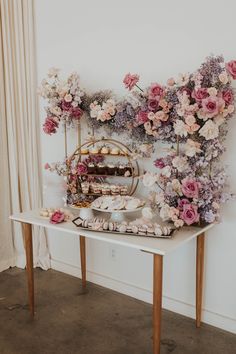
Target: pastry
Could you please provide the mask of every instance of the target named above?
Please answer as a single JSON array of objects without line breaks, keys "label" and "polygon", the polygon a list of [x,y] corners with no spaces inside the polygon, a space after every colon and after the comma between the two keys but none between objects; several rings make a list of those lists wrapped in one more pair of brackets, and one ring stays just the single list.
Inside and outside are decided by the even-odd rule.
[{"label": "pastry", "polygon": [[129,210],[137,209],[140,205],[140,200],[137,198],[133,198],[127,201],[126,202],[126,209]]},{"label": "pastry", "polygon": [[104,145],[101,150],[100,153],[103,154],[109,154],[109,148],[108,147]]},{"label": "pastry", "polygon": [[147,229],[141,226],[138,228],[138,234],[142,235],[146,235],[147,231]]},{"label": "pastry", "polygon": [[162,236],[162,229],[160,225],[156,225],[158,226],[155,226],[154,231],[155,235],[158,236]]},{"label": "pastry", "polygon": [[108,230],[109,226],[109,224],[106,220],[103,224],[103,230]]},{"label": "pastry", "polygon": [[132,230],[133,233],[137,234],[138,232],[138,226],[134,225],[133,225],[131,230]]},{"label": "pastry", "polygon": [[120,149],[116,147],[112,147],[114,148],[111,148],[110,153],[112,155],[119,155],[120,151]]},{"label": "pastry", "polygon": [[107,169],[104,163],[98,163],[97,166],[97,173],[101,175],[105,175],[107,173]]},{"label": "pastry", "polygon": [[116,173],[117,168],[116,167],[113,163],[109,163],[107,166],[107,173],[110,175],[115,175]]},{"label": "pastry", "polygon": [[94,163],[90,162],[87,167],[89,175],[90,174],[95,174],[96,172],[96,167]]},{"label": "pastry", "polygon": [[131,176],[133,172],[133,169],[128,163],[125,167],[125,175],[127,176]]},{"label": "pastry", "polygon": [[88,154],[89,152],[88,148],[86,147],[82,147],[80,152],[82,153],[80,154]]},{"label": "pastry", "polygon": [[126,171],[125,170],[125,166],[122,164],[120,164],[117,169],[117,174],[121,176],[123,176],[124,175]]},{"label": "pastry", "polygon": [[89,193],[89,186],[90,188],[89,182],[81,182],[81,185],[82,193],[87,194]]},{"label": "pastry", "polygon": [[92,147],[91,147],[89,151],[91,155],[92,154],[98,154],[100,149],[98,147],[94,146]]},{"label": "pastry", "polygon": [[154,228],[152,227],[148,227],[147,230],[147,234],[151,236],[155,235],[154,234]]},{"label": "pastry", "polygon": [[128,191],[128,186],[123,185],[121,186],[120,187],[120,194],[123,195],[127,195]]},{"label": "pastry", "polygon": [[127,226],[122,224],[118,226],[118,231],[124,233],[127,231]]},{"label": "pastry", "polygon": [[120,193],[120,186],[116,185],[111,185],[110,189],[111,187],[111,194],[114,195],[119,195]]}]

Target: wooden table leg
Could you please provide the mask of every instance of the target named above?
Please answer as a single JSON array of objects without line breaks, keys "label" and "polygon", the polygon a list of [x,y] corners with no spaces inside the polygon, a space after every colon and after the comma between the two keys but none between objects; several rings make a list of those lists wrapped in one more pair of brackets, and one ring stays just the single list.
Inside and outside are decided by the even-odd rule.
[{"label": "wooden table leg", "polygon": [[82,281],[82,285],[85,289],[86,285],[86,240],[84,236],[80,236],[80,248],[81,266]]},{"label": "wooden table leg", "polygon": [[197,237],[196,261],[196,327],[199,328],[201,324],[202,304],[203,286],[204,266],[204,252],[205,238],[205,234],[203,233]]},{"label": "wooden table leg", "polygon": [[162,288],[163,266],[163,257],[164,256],[155,254],[153,255],[154,259],[153,278],[153,354],[160,354],[161,329],[161,322],[162,300]]},{"label": "wooden table leg", "polygon": [[34,280],[33,261],[33,257],[32,236],[32,225],[27,223],[23,223],[23,231],[25,244],[26,260],[26,264],[28,283],[28,290],[29,306],[30,312],[32,317],[34,317]]}]

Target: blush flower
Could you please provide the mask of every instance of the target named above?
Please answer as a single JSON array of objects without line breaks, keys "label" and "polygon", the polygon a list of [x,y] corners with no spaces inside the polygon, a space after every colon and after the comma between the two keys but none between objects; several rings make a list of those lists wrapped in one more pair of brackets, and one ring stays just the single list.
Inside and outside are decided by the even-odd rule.
[{"label": "blush flower", "polygon": [[44,124],[43,125],[43,129],[45,133],[50,135],[56,133],[58,126],[58,122],[56,118],[57,117],[47,117]]},{"label": "blush flower", "polygon": [[226,69],[232,77],[234,79],[236,79],[236,60],[233,60],[227,63],[226,64]]},{"label": "blush flower", "polygon": [[199,131],[199,135],[204,137],[207,140],[211,140],[217,138],[219,134],[219,129],[218,125],[211,120],[208,120],[204,125]]},{"label": "blush flower", "polygon": [[142,181],[145,187],[152,187],[157,181],[157,175],[149,172],[146,172],[142,177]]},{"label": "blush flower", "polygon": [[180,218],[188,225],[194,224],[195,223],[199,221],[199,218],[200,216],[198,212],[198,208],[196,205],[190,204],[186,204],[183,206],[183,210],[180,214]]},{"label": "blush flower", "polygon": [[233,94],[231,90],[227,89],[226,91],[225,89],[222,93],[222,97],[226,104],[228,105],[232,103],[234,99],[234,98]]},{"label": "blush flower", "polygon": [[157,83],[152,83],[148,90],[148,92],[149,98],[153,98],[160,99],[162,96],[164,92],[164,90],[162,86]]},{"label": "blush flower", "polygon": [[183,210],[184,205],[190,204],[190,201],[188,199],[184,198],[182,199],[178,199],[178,206],[179,210]]},{"label": "blush flower", "polygon": [[224,102],[223,100],[219,98],[214,96],[211,96],[206,98],[202,101],[202,105],[203,113],[207,116],[205,117],[211,118],[217,115],[224,104]]},{"label": "blush flower", "polygon": [[55,211],[50,218],[50,223],[55,224],[61,223],[61,222],[65,221],[65,216],[64,212],[59,211]]},{"label": "blush flower", "polygon": [[135,74],[132,74],[128,73],[124,78],[123,82],[125,86],[128,90],[132,90],[133,87],[138,83],[139,79],[139,75]]},{"label": "blush flower", "polygon": [[207,89],[205,88],[201,88],[193,90],[191,95],[193,99],[194,98],[196,101],[200,101],[204,99],[208,96]]},{"label": "blush flower", "polygon": [[156,111],[158,107],[159,103],[156,99],[149,99],[148,102],[148,109],[152,111]]},{"label": "blush flower", "polygon": [[192,178],[186,177],[186,178],[182,180],[182,191],[184,195],[188,198],[198,198],[199,192],[200,183],[196,181],[196,180]]},{"label": "blush flower", "polygon": [[140,110],[136,116],[136,121],[138,124],[139,125],[146,123],[148,120],[148,113],[144,111],[142,111]]}]

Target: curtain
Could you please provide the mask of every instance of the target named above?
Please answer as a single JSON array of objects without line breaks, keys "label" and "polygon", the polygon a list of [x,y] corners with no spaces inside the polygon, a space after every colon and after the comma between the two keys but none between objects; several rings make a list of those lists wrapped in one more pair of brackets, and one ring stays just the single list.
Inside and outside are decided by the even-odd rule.
[{"label": "curtain", "polygon": [[[0,63],[1,85],[0,96],[1,132],[0,159],[1,163],[0,167],[3,172],[0,177],[1,184],[0,203],[1,216],[0,225],[0,260],[6,257],[5,267],[13,265],[24,268],[26,264],[21,225],[17,223],[10,224],[7,217],[12,213],[40,208],[42,200],[41,165],[40,158],[39,123],[39,116],[36,92],[36,66],[34,20],[34,0],[0,0],[0,20],[1,36],[0,41],[1,59]],[[50,268],[50,263],[46,237],[44,230],[35,227],[33,234],[34,265],[46,269]],[[14,247],[15,257],[13,254]]]}]

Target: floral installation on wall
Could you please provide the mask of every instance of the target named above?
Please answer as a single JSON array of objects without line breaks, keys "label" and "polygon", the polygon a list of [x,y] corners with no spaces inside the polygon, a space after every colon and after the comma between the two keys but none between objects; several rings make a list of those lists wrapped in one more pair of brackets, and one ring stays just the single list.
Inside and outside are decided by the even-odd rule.
[{"label": "floral installation on wall", "polygon": [[[143,184],[148,188],[158,187],[158,191],[152,191],[150,195],[150,202],[152,207],[159,211],[161,218],[165,221],[171,221],[178,227],[200,223],[218,222],[220,205],[232,197],[227,191],[227,177],[225,172],[218,162],[225,149],[224,142],[227,132],[227,122],[234,114],[234,92],[232,88],[232,80],[236,78],[236,60],[225,63],[222,56],[210,56],[193,74],[180,74],[176,79],[170,78],[164,86],[154,82],[144,89],[139,86],[139,75],[127,73],[123,82],[129,94],[123,99],[118,102],[111,91],[100,91],[90,96],[81,90],[77,74],[72,74],[64,85],[58,77],[58,71],[54,69],[48,76],[53,79],[51,85],[47,79],[43,81],[40,92],[43,97],[47,99],[49,104],[46,108],[47,116],[44,125],[44,133],[51,134],[56,132],[60,122],[71,124],[82,117],[82,112],[86,112],[86,119],[88,123],[95,131],[104,128],[108,134],[115,132],[119,133],[129,132],[131,139],[139,144],[144,143],[149,143],[149,151],[154,142],[159,141],[172,144],[170,151],[164,158],[157,158],[153,164],[159,169],[157,173],[146,172],[142,178]],[[80,113],[73,115],[76,108]],[[134,158],[139,156],[136,151]]]}]

